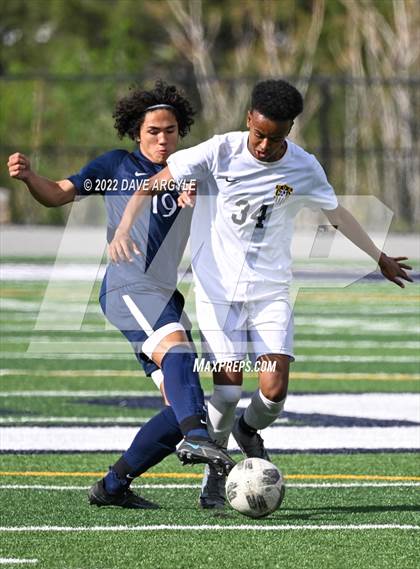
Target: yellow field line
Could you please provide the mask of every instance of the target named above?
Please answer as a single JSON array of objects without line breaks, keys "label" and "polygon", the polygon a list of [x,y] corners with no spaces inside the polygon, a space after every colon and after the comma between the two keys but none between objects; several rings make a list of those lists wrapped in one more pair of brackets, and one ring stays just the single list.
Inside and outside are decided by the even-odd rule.
[{"label": "yellow field line", "polygon": [[[389,481],[420,481],[420,476],[397,476],[375,475],[341,474],[290,474],[284,477],[289,480],[305,480],[309,479],[324,480],[330,480],[334,479],[341,480],[366,480]],[[102,477],[105,472],[56,472],[34,471],[0,471],[0,476],[13,476],[36,477]],[[195,473],[186,473],[163,472],[159,473],[146,473],[141,476],[143,478],[151,478],[188,479],[201,479],[203,474]]]},{"label": "yellow field line", "polygon": [[[33,471],[16,472],[0,471],[0,476],[10,476],[39,477],[103,477],[105,473],[103,472],[55,472]],[[202,479],[202,474],[188,473],[169,473],[144,473],[141,478],[160,478],[181,479],[192,478]]]}]

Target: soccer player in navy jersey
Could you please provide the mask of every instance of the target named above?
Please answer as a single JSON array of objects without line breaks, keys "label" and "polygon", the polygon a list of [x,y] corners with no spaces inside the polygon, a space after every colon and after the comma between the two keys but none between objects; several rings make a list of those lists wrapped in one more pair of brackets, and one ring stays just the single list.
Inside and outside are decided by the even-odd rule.
[{"label": "soccer player in navy jersey", "polygon": [[[135,255],[109,264],[101,287],[100,303],[106,317],[127,337],[147,375],[151,375],[157,385],[163,384],[165,396],[169,404],[140,430],[129,448],[110,469],[107,475],[89,490],[90,504],[120,506],[130,508],[154,508],[158,506],[133,493],[129,488],[131,481],[174,451],[184,437],[177,454],[184,463],[208,462],[226,471],[235,464],[221,447],[212,442],[207,432],[203,393],[193,365],[196,356],[190,333],[190,323],[183,311],[184,300],[177,288],[177,269],[189,236],[191,214],[177,205],[178,192],[176,187],[152,197],[132,228]],[[94,159],[77,173],[57,182],[40,176],[31,169],[29,158],[20,153],[11,154],[8,163],[10,176],[22,180],[36,200],[47,207],[57,207],[89,195],[102,195],[105,200],[108,222],[107,240],[111,243],[130,196],[165,166],[167,158],[176,148],[179,138],[187,134],[193,121],[193,110],[188,100],[174,87],[157,80],[153,90],[147,91],[137,88],[117,103],[114,115],[116,129],[120,137],[128,136],[138,144],[135,151],[113,150]]]}]

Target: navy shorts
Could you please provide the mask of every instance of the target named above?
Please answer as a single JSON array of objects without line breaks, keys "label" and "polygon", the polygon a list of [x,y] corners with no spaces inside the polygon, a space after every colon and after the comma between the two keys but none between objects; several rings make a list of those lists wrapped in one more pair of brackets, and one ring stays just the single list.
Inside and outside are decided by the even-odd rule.
[{"label": "navy shorts", "polygon": [[103,281],[99,299],[102,310],[107,319],[124,334],[131,344],[139,362],[148,377],[159,367],[150,359],[154,349],[163,337],[176,330],[184,330],[192,343],[191,330],[191,323],[183,310],[185,302],[183,295],[176,289],[172,294],[167,290],[156,287],[152,291],[139,285],[130,285],[109,291],[106,290],[106,280]]}]

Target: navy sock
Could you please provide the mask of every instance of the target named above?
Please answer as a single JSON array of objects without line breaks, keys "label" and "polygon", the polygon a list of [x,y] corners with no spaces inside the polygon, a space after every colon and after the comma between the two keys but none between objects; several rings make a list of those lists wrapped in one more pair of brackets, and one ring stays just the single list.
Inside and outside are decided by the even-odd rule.
[{"label": "navy sock", "polygon": [[177,444],[182,440],[183,436],[178,423],[171,407],[165,407],[142,427],[136,435],[130,447],[111,468],[104,479],[105,490],[111,494],[115,494],[128,488],[133,478],[137,477],[175,451]]},{"label": "navy sock", "polygon": [[164,386],[166,396],[172,407],[180,427],[183,434],[191,434],[209,439],[205,421],[204,402],[204,395],[200,385],[198,373],[194,371],[194,363],[196,355],[189,347],[178,345],[168,350],[163,358],[161,366],[164,377]]},{"label": "navy sock", "polygon": [[145,424],[137,434],[128,450],[122,455],[131,468],[130,477],[138,476],[162,460],[167,456],[175,451],[177,444],[182,440],[183,436],[173,410],[171,407],[167,406]]}]

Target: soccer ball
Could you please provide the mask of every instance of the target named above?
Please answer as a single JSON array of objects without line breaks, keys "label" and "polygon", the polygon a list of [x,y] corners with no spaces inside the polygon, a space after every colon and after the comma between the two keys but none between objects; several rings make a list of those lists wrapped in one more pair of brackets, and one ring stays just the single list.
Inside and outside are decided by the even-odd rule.
[{"label": "soccer ball", "polygon": [[254,518],[259,518],[267,516],[275,511],[281,504],[283,500],[285,492],[285,487],[283,477],[279,469],[272,463],[263,459],[257,458],[247,458],[236,465],[229,474],[226,484],[226,493],[228,501],[232,508],[244,515]]}]

